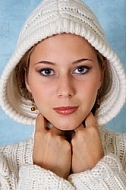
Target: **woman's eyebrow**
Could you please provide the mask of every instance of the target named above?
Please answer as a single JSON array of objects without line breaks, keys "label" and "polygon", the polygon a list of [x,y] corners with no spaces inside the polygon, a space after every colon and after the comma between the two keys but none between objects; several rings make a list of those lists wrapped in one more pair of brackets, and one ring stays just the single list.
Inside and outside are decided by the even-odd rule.
[{"label": "woman's eyebrow", "polygon": [[[77,60],[71,63],[73,64],[77,64],[81,62],[88,61],[94,61],[91,59],[87,58],[84,58]],[[44,64],[53,65],[57,65],[53,62],[47,61],[40,61],[34,64]]]},{"label": "woman's eyebrow", "polygon": [[77,64],[81,62],[88,61],[94,61],[91,59],[87,58],[84,58],[77,60],[73,62],[73,64]]},{"label": "woman's eyebrow", "polygon": [[48,61],[40,61],[34,64],[44,64],[55,65],[55,63]]}]

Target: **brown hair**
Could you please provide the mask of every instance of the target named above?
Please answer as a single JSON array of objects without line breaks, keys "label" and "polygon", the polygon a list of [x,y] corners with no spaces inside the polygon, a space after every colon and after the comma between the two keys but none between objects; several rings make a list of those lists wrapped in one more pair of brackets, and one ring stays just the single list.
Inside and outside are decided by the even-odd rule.
[{"label": "brown hair", "polygon": [[25,82],[25,79],[28,73],[30,58],[32,52],[35,46],[34,46],[28,50],[21,59],[20,61],[15,68],[14,74],[16,85],[19,90],[19,94],[25,98],[25,99],[29,99],[31,100],[32,98],[31,93],[27,90]]}]

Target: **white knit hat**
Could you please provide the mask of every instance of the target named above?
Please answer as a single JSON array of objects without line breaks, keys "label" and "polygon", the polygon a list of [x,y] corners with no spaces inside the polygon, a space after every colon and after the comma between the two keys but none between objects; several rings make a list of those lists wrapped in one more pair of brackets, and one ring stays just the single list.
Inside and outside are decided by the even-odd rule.
[{"label": "white knit hat", "polygon": [[3,110],[12,118],[20,123],[34,125],[37,112],[31,112],[30,108],[32,103],[21,96],[18,91],[13,80],[13,75],[15,67],[19,62],[22,57],[25,53],[28,50],[35,44],[40,41],[46,38],[55,34],[65,33],[69,33],[79,35],[83,37],[97,50],[105,57],[106,57],[108,61],[111,74],[112,84],[110,91],[106,95],[100,107],[97,112],[98,123],[101,125],[106,123],[118,114],[125,102],[126,96],[126,81],[125,74],[119,59],[109,46],[105,38],[102,30],[100,25],[98,21],[92,12],[82,1],[78,0],[44,0],[32,13],[26,22],[20,34],[18,42],[15,51],[6,66],[1,77],[0,82],[0,104]]}]

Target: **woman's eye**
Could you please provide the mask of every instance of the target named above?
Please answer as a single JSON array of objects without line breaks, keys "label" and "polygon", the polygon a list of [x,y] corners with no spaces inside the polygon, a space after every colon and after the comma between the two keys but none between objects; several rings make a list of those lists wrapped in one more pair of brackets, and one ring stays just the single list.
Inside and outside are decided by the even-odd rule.
[{"label": "woman's eye", "polygon": [[53,70],[49,68],[44,68],[46,69],[42,69],[38,72],[43,76],[50,76],[54,75],[54,71]]},{"label": "woman's eye", "polygon": [[89,67],[85,66],[80,66],[78,67],[74,70],[75,75],[76,74],[84,74],[88,72],[89,71]]}]

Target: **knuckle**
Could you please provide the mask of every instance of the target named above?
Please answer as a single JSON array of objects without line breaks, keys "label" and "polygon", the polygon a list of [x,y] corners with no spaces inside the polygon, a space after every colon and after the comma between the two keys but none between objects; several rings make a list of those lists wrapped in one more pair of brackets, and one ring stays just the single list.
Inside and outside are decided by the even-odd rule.
[{"label": "knuckle", "polygon": [[80,140],[84,138],[86,134],[87,133],[83,130],[78,130],[76,134],[76,138],[77,136]]},{"label": "knuckle", "polygon": [[91,127],[90,133],[91,133],[93,137],[98,136],[99,133],[97,129],[93,127]]},{"label": "knuckle", "polygon": [[71,144],[74,146],[76,144],[76,140],[74,136],[71,141]]},{"label": "knuckle", "polygon": [[36,139],[40,139],[42,136],[42,134],[38,131],[36,131],[34,135],[35,140]]},{"label": "knuckle", "polygon": [[66,141],[65,142],[65,146],[66,152],[71,152],[71,148],[70,144]]}]

